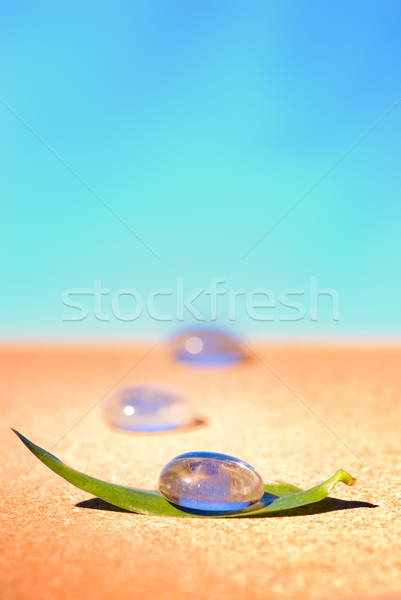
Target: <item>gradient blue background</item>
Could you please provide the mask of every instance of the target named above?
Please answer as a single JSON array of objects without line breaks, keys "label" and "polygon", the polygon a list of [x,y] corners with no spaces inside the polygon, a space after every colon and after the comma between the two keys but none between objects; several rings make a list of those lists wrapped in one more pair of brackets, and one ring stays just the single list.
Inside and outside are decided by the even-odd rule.
[{"label": "gradient blue background", "polygon": [[[228,326],[241,335],[260,338],[393,337],[400,334],[401,102],[244,258],[240,257],[401,97],[401,6],[399,2],[263,2],[150,0],[138,2],[2,2],[0,7],[1,97],[16,114],[0,103],[2,228],[1,239],[1,318],[3,339],[135,339],[164,337],[177,328],[176,323],[157,323],[144,315],[134,322],[96,321],[91,305],[88,318],[76,323],[62,321],[63,315],[75,312],[61,303],[64,289],[90,287],[98,280],[113,293],[120,288],[134,288],[145,296],[156,287],[175,288],[178,275],[184,278],[185,291],[208,286],[214,277],[225,277],[227,288],[268,288],[278,295],[284,288],[305,288],[306,308],[311,275],[317,277],[319,287],[335,288],[340,298],[340,321],[332,322],[329,298],[321,298],[318,321],[279,322],[280,309],[269,310],[275,321],[259,322],[249,319],[243,302],[238,304],[237,321]],[[161,257],[157,259],[22,123],[17,115]],[[227,325],[227,298],[219,299],[218,324]],[[174,310],[174,297],[159,302],[159,311]],[[110,315],[110,296],[103,306]],[[202,310],[204,298],[194,305]]]}]

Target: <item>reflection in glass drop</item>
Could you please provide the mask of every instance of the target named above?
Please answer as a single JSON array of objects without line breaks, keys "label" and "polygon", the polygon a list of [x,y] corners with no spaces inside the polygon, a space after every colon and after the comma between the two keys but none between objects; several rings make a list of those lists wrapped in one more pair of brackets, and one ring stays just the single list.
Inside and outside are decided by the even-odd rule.
[{"label": "reflection in glass drop", "polygon": [[236,511],[258,502],[264,494],[264,484],[262,479],[253,467],[247,463],[236,458],[222,454],[206,452],[192,452],[176,457],[165,466],[159,478],[159,490],[168,501],[183,507],[204,511]]},{"label": "reflection in glass drop", "polygon": [[195,418],[194,406],[190,400],[176,391],[154,385],[140,385],[124,388],[106,399],[103,404],[103,415],[107,423],[120,430],[136,432],[155,432],[181,428],[193,422]]},{"label": "reflection in glass drop", "polygon": [[177,336],[172,343],[174,355],[177,359],[194,365],[203,366],[222,366],[236,363],[245,359],[244,354],[240,345],[236,340],[226,333],[219,331],[210,329],[188,331]]}]

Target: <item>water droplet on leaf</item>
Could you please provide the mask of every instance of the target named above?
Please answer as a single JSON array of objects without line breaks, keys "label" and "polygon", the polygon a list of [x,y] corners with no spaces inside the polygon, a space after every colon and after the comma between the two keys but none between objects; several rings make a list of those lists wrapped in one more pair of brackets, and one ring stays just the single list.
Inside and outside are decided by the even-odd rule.
[{"label": "water droplet on leaf", "polygon": [[159,478],[159,490],[168,501],[183,507],[204,511],[236,511],[258,502],[264,494],[264,484],[262,478],[251,465],[239,459],[223,454],[204,452],[193,452],[177,456],[165,466]]}]

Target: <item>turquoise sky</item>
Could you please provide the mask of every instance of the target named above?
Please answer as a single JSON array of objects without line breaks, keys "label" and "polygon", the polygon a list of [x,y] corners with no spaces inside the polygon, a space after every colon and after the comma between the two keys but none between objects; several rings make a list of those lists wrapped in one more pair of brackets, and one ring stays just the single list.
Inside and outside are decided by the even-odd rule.
[{"label": "turquoise sky", "polygon": [[[149,0],[134,2],[2,2],[0,8],[0,94],[2,234],[1,239],[1,323],[3,339],[158,339],[198,322],[185,307],[179,319],[180,285],[186,298],[198,288],[208,290],[214,278],[222,278],[214,322],[243,336],[262,339],[392,337],[400,335],[401,100],[401,6],[400,2],[192,1]],[[330,288],[339,303],[339,317],[333,320],[333,297],[319,296],[315,321],[310,287]],[[151,319],[146,306],[150,294],[159,287],[172,293],[154,298],[157,313],[172,316],[170,322]],[[109,292],[101,297],[101,313],[92,294],[79,298],[70,290],[92,290],[96,284]],[[280,305],[280,295],[295,289],[303,311]],[[203,291],[192,306],[210,319],[210,297]],[[62,303],[64,298],[85,303],[86,319],[74,320],[82,311]],[[245,290],[238,296],[235,319],[230,318],[230,290]],[[140,316],[136,316],[140,296],[144,304]],[[245,301],[261,304],[250,311]],[[246,253],[265,233],[269,232],[251,251]]]}]

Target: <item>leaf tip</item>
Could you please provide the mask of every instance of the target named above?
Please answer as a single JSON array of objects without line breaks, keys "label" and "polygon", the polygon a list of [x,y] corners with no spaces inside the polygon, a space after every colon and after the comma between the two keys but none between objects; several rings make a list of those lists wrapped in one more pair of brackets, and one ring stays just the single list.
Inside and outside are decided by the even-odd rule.
[{"label": "leaf tip", "polygon": [[21,434],[21,433],[14,429],[15,428],[10,427],[11,431],[13,431],[22,442],[29,448],[31,444],[27,438]]},{"label": "leaf tip", "polygon": [[341,475],[341,481],[347,485],[350,486],[354,486],[357,478],[352,477],[348,472],[343,469],[340,469],[339,472]]}]

